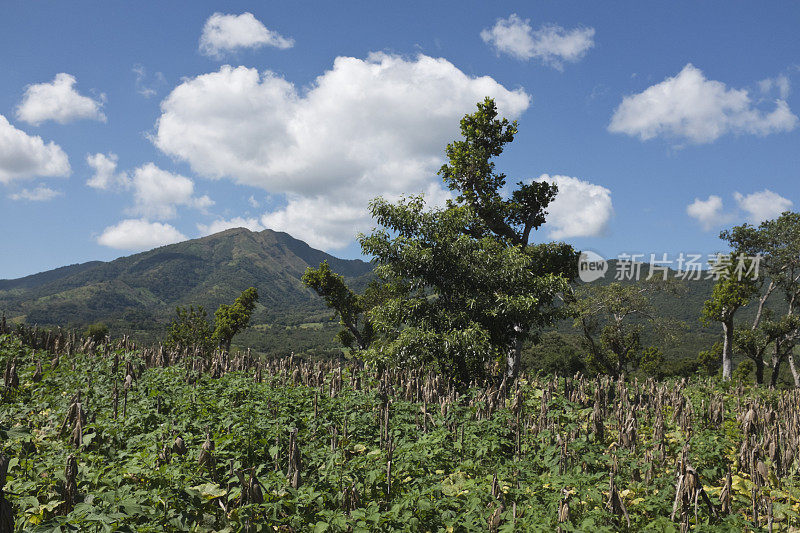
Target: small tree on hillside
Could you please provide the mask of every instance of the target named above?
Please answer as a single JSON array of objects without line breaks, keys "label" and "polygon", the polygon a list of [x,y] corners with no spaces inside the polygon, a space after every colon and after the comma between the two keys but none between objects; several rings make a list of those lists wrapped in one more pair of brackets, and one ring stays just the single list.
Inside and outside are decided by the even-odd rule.
[{"label": "small tree on hillside", "polygon": [[371,296],[378,290],[376,284],[372,285],[363,296],[353,292],[346,284],[342,276],[333,272],[325,260],[318,268],[308,267],[301,281],[324,299],[328,307],[337,311],[343,329],[338,333],[337,337],[344,347],[353,350],[363,351],[369,347],[374,337],[374,331],[366,312],[371,306]]},{"label": "small tree on hillside", "polygon": [[213,346],[212,335],[212,329],[208,321],[207,311],[201,306],[196,309],[192,306],[186,308],[179,305],[176,309],[176,316],[172,321],[167,330],[167,335],[164,343],[167,348],[181,350],[186,349],[193,350],[198,349],[204,353],[210,352]]},{"label": "small tree on hillside", "polygon": [[97,344],[105,342],[109,334],[109,327],[105,323],[100,322],[89,325],[84,335],[88,338],[90,338]]},{"label": "small tree on hillside", "polygon": [[253,287],[246,289],[231,305],[221,304],[215,313],[215,328],[212,337],[213,340],[222,350],[229,351],[233,337],[248,326],[258,298],[257,290]]}]

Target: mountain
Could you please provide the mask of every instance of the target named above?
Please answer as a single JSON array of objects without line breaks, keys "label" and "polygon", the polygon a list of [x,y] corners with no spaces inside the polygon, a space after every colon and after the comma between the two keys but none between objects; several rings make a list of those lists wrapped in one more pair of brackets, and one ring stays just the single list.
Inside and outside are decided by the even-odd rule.
[{"label": "mountain", "polygon": [[107,262],[97,261],[64,267],[14,280],[0,280],[0,309],[11,320],[31,324],[82,327],[100,320],[110,325],[113,333],[135,333],[139,338],[156,339],[163,331],[178,305],[203,305],[210,315],[222,303],[231,303],[246,287],[255,286],[261,295],[253,321],[264,328],[278,325],[291,328],[306,325],[305,329],[316,331],[327,322],[331,314],[320,299],[299,281],[306,268],[327,260],[334,271],[343,274],[354,287],[364,284],[373,266],[361,260],[344,260],[315,249],[285,233],[268,230],[253,232],[243,228],[236,228],[205,237],[166,246]]},{"label": "mountain", "polygon": [[[268,230],[256,232],[238,228],[106,262],[97,261],[63,267],[13,280],[0,280],[0,310],[12,321],[43,325],[83,328],[94,322],[103,322],[110,326],[113,335],[128,334],[143,342],[153,342],[161,339],[177,305],[202,305],[213,319],[213,311],[222,303],[230,303],[247,287],[256,286],[260,297],[251,327],[235,338],[235,344],[271,354],[300,353],[336,353],[339,347],[334,339],[338,326],[320,298],[301,284],[300,279],[306,268],[327,260],[334,271],[343,275],[356,291],[362,289],[371,276],[372,264],[358,260],[342,260],[313,248],[285,233]],[[700,312],[713,287],[713,280],[684,281],[685,293],[679,298],[665,294],[654,295],[653,304],[656,315],[685,323],[685,329],[662,348],[668,359],[695,357],[700,349],[707,349],[720,335],[718,327],[703,327],[699,321]],[[562,341],[577,342],[578,333],[572,326],[572,320],[565,320],[555,328]],[[618,261],[610,260],[605,278],[592,283],[605,284],[614,281]],[[750,305],[739,314],[742,321],[751,320],[753,309]],[[645,331],[645,343],[658,342],[652,332]],[[648,264],[642,264],[641,280],[648,275]],[[780,301],[770,305],[780,312]]]}]

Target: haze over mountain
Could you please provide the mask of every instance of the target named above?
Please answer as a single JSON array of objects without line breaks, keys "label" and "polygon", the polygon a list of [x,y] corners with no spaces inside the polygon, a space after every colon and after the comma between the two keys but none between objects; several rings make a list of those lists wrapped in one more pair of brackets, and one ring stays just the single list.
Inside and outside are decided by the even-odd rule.
[{"label": "haze over mountain", "polygon": [[371,271],[373,266],[361,260],[342,260],[313,248],[286,233],[269,230],[254,232],[241,227],[201,238],[170,245],[107,262],[96,261],[63,267],[13,280],[0,280],[0,310],[12,321],[43,325],[82,326],[98,321],[105,322],[118,332],[136,332],[149,338],[173,317],[175,305],[203,305],[210,315],[222,303],[231,303],[246,287],[255,286],[261,295],[253,324],[297,324],[317,321],[330,315],[320,298],[301,284],[300,278],[308,266],[316,266],[324,260],[357,287]]}]

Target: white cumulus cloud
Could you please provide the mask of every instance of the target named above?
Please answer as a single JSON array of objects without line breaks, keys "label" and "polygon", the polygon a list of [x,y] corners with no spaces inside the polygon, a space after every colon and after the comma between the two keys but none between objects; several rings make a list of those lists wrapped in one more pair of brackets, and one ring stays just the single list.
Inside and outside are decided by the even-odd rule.
[{"label": "white cumulus cloud", "polygon": [[555,198],[547,208],[546,227],[551,238],[560,239],[575,237],[600,236],[606,231],[609,222],[614,213],[610,189],[573,177],[558,175],[551,176],[543,173],[536,181],[554,184],[558,187],[558,192]]},{"label": "white cumulus cloud", "polygon": [[202,235],[211,235],[229,229],[242,227],[255,232],[264,230],[266,228],[259,222],[258,218],[252,217],[234,217],[230,219],[219,219],[207,224],[198,223],[197,226]]},{"label": "white cumulus cloud", "polygon": [[45,143],[40,136],[32,136],[16,128],[8,122],[4,115],[0,115],[0,183],[7,183],[16,179],[23,179],[41,176],[51,177],[60,176],[68,176],[71,171],[67,155],[58,145],[53,142]]},{"label": "white cumulus cloud", "polygon": [[135,205],[129,211],[130,213],[160,220],[173,218],[177,215],[176,206],[185,206],[204,209],[214,203],[208,196],[196,197],[194,193],[194,182],[189,178],[161,169],[152,163],[148,163],[135,169],[132,174],[130,185],[132,187]]},{"label": "white cumulus cloud", "polygon": [[365,59],[338,57],[331,70],[321,74],[311,86],[302,90],[275,74],[244,67],[223,66],[217,71],[183,81],[163,102],[153,141],[163,152],[188,162],[196,174],[213,179],[228,178],[238,183],[262,188],[271,193],[287,195],[287,207],[265,215],[261,221],[264,226],[289,231],[315,246],[331,249],[348,245],[356,233],[371,227],[366,203],[375,196],[423,192],[441,196],[441,181],[436,175],[446,144],[458,136],[458,121],[486,96],[495,98],[501,115],[515,119],[529,106],[530,98],[522,89],[508,90],[490,77],[470,77],[448,61],[420,55],[412,59],[376,52]]},{"label": "white cumulus cloud", "polygon": [[722,225],[732,220],[732,215],[724,211],[722,198],[716,195],[711,195],[705,200],[696,197],[692,203],[687,206],[686,211],[688,215],[696,220],[700,223],[704,230],[708,231],[715,227]]},{"label": "white cumulus cloud", "polygon": [[205,23],[199,43],[199,50],[205,55],[220,59],[224,53],[243,48],[255,49],[264,46],[270,46],[282,49],[292,48],[294,41],[266,28],[263,23],[250,13],[246,12],[240,15],[224,14],[217,12],[210,16]]},{"label": "white cumulus cloud", "polygon": [[734,197],[739,207],[747,213],[748,221],[754,224],[757,224],[763,221],[776,218],[783,212],[791,209],[793,202],[768,189],[761,191],[745,195],[735,191]]},{"label": "white cumulus cloud", "polygon": [[92,155],[88,155],[86,159],[87,163],[94,171],[93,175],[87,180],[86,184],[91,187],[96,189],[105,190],[117,187],[125,187],[129,186],[129,177],[123,172],[117,174],[117,168],[118,156],[110,152],[107,154],[97,153]]},{"label": "white cumulus cloud", "polygon": [[97,239],[98,244],[117,249],[136,251],[145,250],[156,247],[183,241],[187,239],[181,232],[171,225],[157,222],[151,222],[146,219],[126,219],[115,225],[107,227]]},{"label": "white cumulus cloud", "polygon": [[[66,73],[58,73],[52,82],[28,85],[22,100],[16,110],[17,118],[30,124],[37,125],[49,120],[64,124],[81,119],[87,119],[105,122],[107,118],[101,110],[103,103],[78,93],[75,89],[76,77]],[[101,100],[105,97],[101,94]]]},{"label": "white cumulus cloud", "polygon": [[17,193],[8,196],[13,200],[23,200],[39,202],[51,200],[64,194],[62,192],[52,189],[46,186],[41,185],[33,189],[23,189]]},{"label": "white cumulus cloud", "polygon": [[529,19],[523,19],[512,13],[507,19],[499,18],[493,27],[482,30],[480,35],[484,42],[494,47],[497,52],[507,54],[521,60],[536,58],[547,64],[561,70],[564,62],[575,62],[583,58],[590,48],[594,46],[595,29],[582,27],[569,30],[555,24],[546,24],[535,30],[531,27]]},{"label": "white cumulus cloud", "polygon": [[792,113],[785,99],[776,99],[774,109],[768,112],[756,109],[746,89],[730,89],[722,82],[706,79],[703,73],[691,64],[687,64],[680,73],[646,89],[640,93],[624,97],[614,113],[608,128],[611,132],[637,136],[643,141],[659,136],[682,138],[697,144],[713,142],[725,133],[765,135],[793,130],[797,126],[798,117]]}]

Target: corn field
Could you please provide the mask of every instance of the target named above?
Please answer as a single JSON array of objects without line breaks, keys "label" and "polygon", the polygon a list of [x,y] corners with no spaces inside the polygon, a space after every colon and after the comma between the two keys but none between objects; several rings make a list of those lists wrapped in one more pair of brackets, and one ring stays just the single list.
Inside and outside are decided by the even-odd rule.
[{"label": "corn field", "polygon": [[27,329],[0,336],[0,367],[3,371],[0,411],[0,531],[493,531],[800,531],[800,391],[778,391],[710,380],[655,382],[583,376],[523,376],[516,382],[475,383],[465,389],[421,369],[372,370],[352,361],[259,360],[248,353],[202,355],[136,346],[127,339],[99,344],[66,332]]}]

